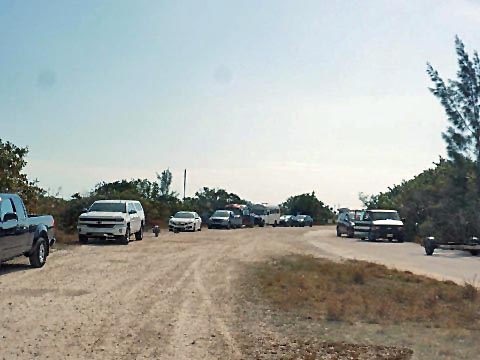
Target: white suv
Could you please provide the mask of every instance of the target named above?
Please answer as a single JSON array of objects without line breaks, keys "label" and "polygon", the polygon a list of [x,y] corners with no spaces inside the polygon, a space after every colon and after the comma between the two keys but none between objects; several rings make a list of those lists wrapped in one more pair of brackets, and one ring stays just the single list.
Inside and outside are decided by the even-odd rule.
[{"label": "white suv", "polygon": [[122,244],[128,244],[130,240],[131,234],[135,234],[135,240],[142,240],[145,223],[145,216],[143,208],[139,201],[123,200],[100,200],[93,203],[90,208],[80,215],[78,222],[78,227],[79,241],[84,244],[88,243],[88,238],[119,239]]}]

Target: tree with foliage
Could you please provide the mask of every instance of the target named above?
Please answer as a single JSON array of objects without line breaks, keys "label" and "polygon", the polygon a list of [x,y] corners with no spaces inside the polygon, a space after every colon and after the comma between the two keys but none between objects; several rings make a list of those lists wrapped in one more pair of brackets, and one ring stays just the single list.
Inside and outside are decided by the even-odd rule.
[{"label": "tree with foliage", "polygon": [[315,192],[293,196],[288,198],[282,205],[283,212],[294,215],[300,214],[309,215],[314,219],[315,223],[320,224],[326,224],[330,220],[334,218],[334,215],[332,209],[326,205],[316,197]]},{"label": "tree with foliage", "polygon": [[172,172],[168,169],[166,169],[160,174],[157,173],[157,179],[160,185],[159,188],[159,195],[164,198],[167,198],[171,196],[177,196],[177,194],[173,192],[170,192],[171,185],[173,177]]},{"label": "tree with foliage", "polygon": [[35,211],[37,203],[38,197],[45,193],[44,190],[37,186],[38,180],[31,181],[26,177],[28,176],[22,172],[27,163],[25,159],[28,153],[28,148],[17,147],[17,146],[8,141],[4,142],[0,139],[0,193],[17,193],[21,195],[26,205],[30,211]]},{"label": "tree with foliage", "polygon": [[471,59],[462,42],[457,35],[455,39],[455,44],[458,66],[457,79],[453,80],[444,81],[430,63],[427,63],[427,72],[431,79],[434,85],[430,90],[439,100],[444,109],[450,124],[447,129],[442,135],[447,144],[447,149],[449,157],[460,165],[465,165],[465,160],[472,160],[475,164],[476,186],[477,194],[480,194],[480,73],[480,59],[478,53],[475,51]]}]

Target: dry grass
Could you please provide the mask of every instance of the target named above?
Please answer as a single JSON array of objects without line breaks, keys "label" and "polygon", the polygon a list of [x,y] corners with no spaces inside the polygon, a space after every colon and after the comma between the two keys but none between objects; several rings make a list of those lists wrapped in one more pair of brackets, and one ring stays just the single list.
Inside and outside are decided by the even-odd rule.
[{"label": "dry grass", "polygon": [[449,282],[443,282],[405,272],[388,269],[384,266],[365,262],[355,261],[336,262],[305,256],[289,256],[271,262],[258,265],[255,269],[255,280],[263,298],[273,305],[283,310],[297,312],[305,316],[333,321],[358,322],[385,324],[420,323],[429,327],[480,329],[480,305],[477,288],[469,283],[462,286]]},{"label": "dry grass", "polygon": [[55,228],[55,236],[58,244],[67,244],[69,245],[74,244],[78,244],[78,234],[73,234],[62,231],[57,228],[56,230]]}]

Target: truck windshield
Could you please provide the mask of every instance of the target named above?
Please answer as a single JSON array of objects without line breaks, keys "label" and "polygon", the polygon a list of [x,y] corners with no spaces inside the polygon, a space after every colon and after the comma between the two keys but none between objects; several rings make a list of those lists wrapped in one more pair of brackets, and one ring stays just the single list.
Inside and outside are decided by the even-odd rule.
[{"label": "truck windshield", "polygon": [[126,204],[124,203],[108,203],[104,202],[106,203],[94,203],[89,210],[91,212],[117,212],[126,213]]},{"label": "truck windshield", "polygon": [[400,220],[400,218],[397,212],[395,211],[391,211],[393,212],[373,212],[371,213],[372,217],[372,220]]}]

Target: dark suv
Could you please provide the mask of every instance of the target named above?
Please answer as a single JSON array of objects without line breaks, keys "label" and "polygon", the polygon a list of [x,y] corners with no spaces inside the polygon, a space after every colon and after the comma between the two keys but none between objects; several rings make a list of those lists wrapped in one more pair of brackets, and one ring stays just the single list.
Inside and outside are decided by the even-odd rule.
[{"label": "dark suv", "polygon": [[346,212],[343,212],[338,216],[336,230],[337,237],[341,237],[344,233],[345,234],[350,238],[354,238],[354,228],[355,222],[354,224],[355,215],[354,211],[350,211]]}]

